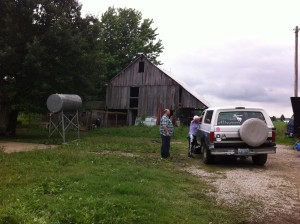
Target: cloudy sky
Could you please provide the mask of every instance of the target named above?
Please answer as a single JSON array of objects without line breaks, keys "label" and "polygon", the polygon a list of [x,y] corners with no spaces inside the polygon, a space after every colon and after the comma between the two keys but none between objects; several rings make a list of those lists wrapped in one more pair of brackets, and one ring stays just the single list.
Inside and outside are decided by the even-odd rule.
[{"label": "cloudy sky", "polygon": [[290,97],[294,95],[294,66],[295,34],[293,30],[296,26],[300,26],[300,0],[294,0],[198,0],[172,1],[154,0],[150,1],[132,0],[78,0],[83,6],[82,11],[83,15],[90,13],[99,17],[111,6],[118,8],[134,8],[142,12],[143,18],[149,18],[154,20],[153,28],[158,28],[159,37],[164,45],[164,50],[159,59],[164,63],[161,67],[170,72],[178,79],[187,83],[213,106],[257,106],[265,108],[270,116],[279,116],[283,113],[287,118],[292,115]]}]

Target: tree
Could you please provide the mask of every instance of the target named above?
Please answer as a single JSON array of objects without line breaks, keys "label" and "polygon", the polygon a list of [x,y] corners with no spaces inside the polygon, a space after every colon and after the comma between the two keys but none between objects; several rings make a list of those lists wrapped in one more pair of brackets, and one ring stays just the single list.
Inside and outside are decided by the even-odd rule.
[{"label": "tree", "polygon": [[284,121],[285,120],[285,116],[282,114],[280,118],[281,121]]},{"label": "tree", "polygon": [[160,39],[156,41],[157,35],[157,28],[152,29],[153,20],[147,19],[142,20],[142,13],[134,9],[120,8],[116,9],[113,7],[109,7],[107,11],[102,16],[100,22],[101,31],[100,34],[100,40],[102,54],[103,66],[101,71],[102,77],[100,85],[103,85],[126,66],[140,53],[142,53],[155,64],[162,64],[158,59],[164,48]]},{"label": "tree", "polygon": [[81,18],[81,6],[77,0],[14,0],[6,1],[0,0],[0,104],[0,135],[15,134],[18,111],[33,112],[46,112],[46,100],[49,95],[55,93],[69,93],[78,94],[85,100],[104,98],[105,92],[105,83],[133,60],[138,53],[144,53],[154,64],[161,64],[157,59],[163,48],[160,40],[156,41],[157,29],[152,29],[153,20],[146,19],[142,21],[142,13],[133,9],[118,9],[110,8],[102,16],[100,21],[92,16]]},{"label": "tree", "polygon": [[[17,87],[25,80],[21,70],[26,50],[26,43],[29,41],[32,30],[30,11],[34,10],[34,4],[30,1],[26,2],[16,1],[0,1],[0,59],[1,68],[0,75],[0,81],[1,85],[0,92],[0,134],[6,134],[9,130],[7,129],[14,129],[15,124],[10,121],[14,121],[17,115],[18,99]],[[26,3],[27,10],[23,10]]]},{"label": "tree", "polygon": [[81,5],[75,0],[30,0],[26,1],[18,0],[12,1],[0,1],[0,62],[1,66],[0,71],[0,135],[9,134],[15,134],[16,122],[17,116],[19,111],[46,111],[45,103],[48,96],[53,93],[72,93],[82,95],[85,99],[92,98],[95,94],[95,84],[99,71],[98,38],[100,29],[98,20],[90,16],[85,18],[81,18]]}]

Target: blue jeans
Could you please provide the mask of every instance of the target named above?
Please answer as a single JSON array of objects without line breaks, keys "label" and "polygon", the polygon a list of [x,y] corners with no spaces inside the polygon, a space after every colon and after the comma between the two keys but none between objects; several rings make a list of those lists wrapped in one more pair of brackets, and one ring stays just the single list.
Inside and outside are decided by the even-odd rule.
[{"label": "blue jeans", "polygon": [[188,137],[187,137],[189,142],[189,146],[188,155],[191,156],[192,156],[193,150],[192,150],[197,144],[196,136],[194,135],[188,135]]},{"label": "blue jeans", "polygon": [[162,140],[161,151],[161,156],[162,158],[166,158],[170,157],[170,142],[171,138],[172,137],[168,136],[161,135]]}]

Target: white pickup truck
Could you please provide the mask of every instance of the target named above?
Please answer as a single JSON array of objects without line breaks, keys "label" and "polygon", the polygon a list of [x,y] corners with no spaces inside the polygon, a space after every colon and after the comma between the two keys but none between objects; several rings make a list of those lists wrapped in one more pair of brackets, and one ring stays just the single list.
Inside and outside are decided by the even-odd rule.
[{"label": "white pickup truck", "polygon": [[230,107],[217,107],[213,108],[209,108],[204,111],[202,120],[197,129],[197,140],[201,147],[201,151],[203,154],[203,162],[207,164],[212,163],[215,155],[225,155],[244,158],[251,156],[254,164],[263,166],[267,160],[268,154],[272,153],[276,153],[275,132],[275,128],[270,118],[264,110],[260,108]]}]

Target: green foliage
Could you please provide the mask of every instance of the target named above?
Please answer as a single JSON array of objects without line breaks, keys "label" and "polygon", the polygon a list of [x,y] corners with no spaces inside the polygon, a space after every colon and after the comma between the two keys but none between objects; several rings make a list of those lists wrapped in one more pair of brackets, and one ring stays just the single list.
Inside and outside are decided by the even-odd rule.
[{"label": "green foliage", "polygon": [[[97,58],[92,56],[97,48],[90,40],[89,33],[85,32],[93,18],[81,18],[80,13],[81,7],[76,0],[68,1],[40,1],[33,0],[29,1],[10,1],[3,5],[5,9],[1,17],[0,36],[0,63],[3,67],[3,76],[9,75],[16,82],[4,82],[7,88],[13,89],[11,97],[15,107],[18,110],[36,111],[45,110],[45,100],[50,94],[58,92],[71,92],[86,96],[91,94],[92,85],[96,78]],[[87,68],[92,67],[94,71]],[[96,39],[96,35],[92,38]]]},{"label": "green foliage", "polygon": [[[105,84],[122,69],[130,63],[138,53],[142,53],[156,64],[161,64],[157,59],[164,48],[160,40],[156,41],[157,35],[157,29],[152,29],[153,20],[147,19],[142,20],[142,13],[134,9],[109,8],[102,16],[100,21],[91,15],[81,18],[81,6],[77,0],[67,0],[55,1],[37,0],[21,1],[15,0],[13,1],[0,1],[0,82],[1,86],[0,93],[0,110],[11,111],[42,112],[46,110],[45,101],[50,94],[57,93],[66,93],[79,94],[84,100],[97,100],[105,98]],[[0,119],[1,126],[0,135],[5,134],[7,125]],[[3,120],[9,121],[9,111],[4,119]]]},{"label": "green foliage", "polygon": [[23,126],[30,125],[38,125],[40,123],[42,119],[42,115],[38,113],[25,113],[23,112],[18,115],[18,123]]},{"label": "green foliage", "polygon": [[102,60],[104,60],[102,68],[102,85],[107,82],[133,60],[139,53],[143,53],[147,58],[155,64],[162,64],[157,59],[163,50],[163,46],[161,40],[156,41],[157,35],[158,37],[157,30],[152,28],[153,20],[147,19],[142,20],[142,13],[134,9],[120,8],[109,7],[107,11],[101,16],[100,23],[101,36],[100,34],[101,47],[103,54]]},{"label": "green foliage", "polygon": [[[100,129],[90,132],[83,133],[82,140],[59,146],[55,149],[9,154],[0,153],[0,223],[175,223],[245,223],[246,218],[232,208],[216,206],[213,198],[209,198],[205,193],[211,188],[201,179],[191,176],[181,170],[182,165],[189,161],[185,155],[187,143],[183,136],[178,136],[172,143],[172,150],[173,160],[169,161],[161,160],[159,155],[160,139],[158,132],[158,127],[138,127],[129,127]],[[187,128],[176,128],[177,135],[181,135]]]},{"label": "green foliage", "polygon": [[285,134],[287,131],[287,123],[280,121],[275,121],[273,123],[276,129],[276,143],[279,144],[290,145],[294,145],[296,141],[296,139],[295,138],[291,138],[285,135]]}]

